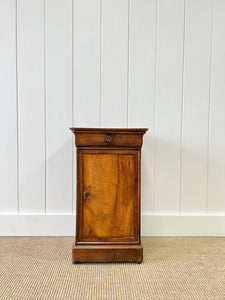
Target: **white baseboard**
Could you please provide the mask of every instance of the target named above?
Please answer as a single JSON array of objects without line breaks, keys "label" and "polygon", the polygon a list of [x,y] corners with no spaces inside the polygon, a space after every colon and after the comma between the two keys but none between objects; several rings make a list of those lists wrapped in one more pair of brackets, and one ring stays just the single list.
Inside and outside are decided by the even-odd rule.
[{"label": "white baseboard", "polygon": [[157,215],[148,215],[144,214],[142,217],[142,236],[225,236],[225,216],[219,216],[211,215],[213,216],[193,215]]},{"label": "white baseboard", "polygon": [[[187,215],[183,216],[173,215],[160,215],[142,214],[142,236],[225,236],[225,216],[219,215],[204,216],[196,215]],[[69,214],[64,215],[0,215],[0,236],[75,236],[75,215]]]}]

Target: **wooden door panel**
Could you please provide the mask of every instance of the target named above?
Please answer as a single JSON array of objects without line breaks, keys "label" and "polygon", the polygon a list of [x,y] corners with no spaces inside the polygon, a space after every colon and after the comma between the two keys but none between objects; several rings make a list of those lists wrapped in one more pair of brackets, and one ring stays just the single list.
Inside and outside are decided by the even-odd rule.
[{"label": "wooden door panel", "polygon": [[79,241],[84,242],[115,242],[119,241],[130,242],[138,241],[137,225],[139,224],[137,210],[139,209],[138,200],[138,183],[137,179],[138,173],[138,150],[92,150],[89,152],[86,150],[81,150],[82,172],[80,172],[82,179],[82,188],[80,197],[82,201],[82,210],[79,216],[79,226],[81,226]]}]

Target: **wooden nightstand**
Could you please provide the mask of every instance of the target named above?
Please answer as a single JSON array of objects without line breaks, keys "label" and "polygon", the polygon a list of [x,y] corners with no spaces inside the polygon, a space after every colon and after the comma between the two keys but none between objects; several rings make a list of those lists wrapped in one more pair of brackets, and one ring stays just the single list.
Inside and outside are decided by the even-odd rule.
[{"label": "wooden nightstand", "polygon": [[140,263],[143,259],[143,249],[141,245],[140,234],[140,201],[141,189],[140,185],[141,163],[141,149],[144,135],[147,129],[113,129],[91,128],[71,128],[75,136],[75,142],[77,149],[77,193],[76,216],[76,235],[75,242],[72,249],[72,259],[73,263],[84,262],[114,262],[118,261],[135,262]]}]

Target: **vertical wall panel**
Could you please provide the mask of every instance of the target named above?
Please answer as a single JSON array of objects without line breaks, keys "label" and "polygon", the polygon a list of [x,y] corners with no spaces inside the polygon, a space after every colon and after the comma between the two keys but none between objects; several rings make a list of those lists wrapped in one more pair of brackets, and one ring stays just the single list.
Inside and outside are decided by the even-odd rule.
[{"label": "vertical wall panel", "polygon": [[72,212],[72,133],[68,130],[72,125],[72,0],[46,0],[45,13],[45,24],[46,32],[45,36],[46,42],[46,123],[46,204],[47,212]]},{"label": "vertical wall panel", "polygon": [[180,148],[181,126],[182,89],[183,55],[184,21],[184,1],[178,0],[174,0],[170,1],[158,0],[157,15],[157,56],[156,79],[156,93],[155,116],[155,192],[154,209],[155,213],[178,213],[180,200]]},{"label": "vertical wall panel", "polygon": [[102,25],[101,32],[102,30],[101,51],[101,123],[102,127],[127,127],[127,83],[128,61],[128,0],[104,0],[102,3]]},{"label": "vertical wall panel", "polygon": [[[100,102],[100,55],[101,51],[100,47],[101,43],[100,39],[101,35],[101,0],[74,0],[74,47],[74,125],[76,127],[100,127],[100,113],[101,109]],[[75,148],[74,150],[74,155],[73,172],[74,176],[73,183],[73,210],[75,213],[76,187],[75,175],[76,173],[76,159]]]},{"label": "vertical wall panel", "polygon": [[155,86],[155,57],[156,35],[156,0],[131,0],[130,5],[130,16],[129,57],[129,85],[128,96],[128,127],[145,127],[150,129],[144,137],[144,146],[142,150],[142,211],[149,212],[153,212],[153,169],[154,149],[153,140],[154,118]]},{"label": "vertical wall panel", "polygon": [[211,94],[210,125],[209,148],[209,166],[208,189],[208,213],[225,214],[225,138],[224,132],[225,126],[225,60],[224,56],[225,52],[225,1],[221,0],[214,0],[213,11],[213,18],[212,61]]},{"label": "vertical wall panel", "polygon": [[44,0],[20,0],[18,3],[18,87],[19,91],[18,96],[19,128],[18,126],[19,136],[19,199],[20,199],[19,206],[20,212],[28,213],[29,212],[44,212],[45,208],[45,104],[44,81]]},{"label": "vertical wall panel", "polygon": [[16,79],[16,0],[2,0],[0,3],[0,79],[0,135],[1,139],[0,148],[0,212],[17,212],[17,102]]},{"label": "vertical wall panel", "polygon": [[208,140],[208,129],[209,97],[210,67],[211,41],[211,26],[212,4],[212,0],[186,0],[186,19],[185,42],[185,58],[184,81],[183,125],[182,140],[182,172],[181,185],[182,189],[181,208],[182,213],[205,213],[206,209],[207,185],[207,162]]},{"label": "vertical wall panel", "polygon": [[75,64],[74,83],[75,103],[74,107],[75,125],[82,127],[100,127],[100,7],[100,0],[74,0],[74,44]]}]

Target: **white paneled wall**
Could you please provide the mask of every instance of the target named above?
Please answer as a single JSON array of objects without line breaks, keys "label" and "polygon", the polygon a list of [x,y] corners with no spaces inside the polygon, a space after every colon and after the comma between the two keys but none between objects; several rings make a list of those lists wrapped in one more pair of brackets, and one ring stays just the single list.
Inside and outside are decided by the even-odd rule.
[{"label": "white paneled wall", "polygon": [[0,235],[73,235],[75,224],[75,156],[74,139],[68,127],[149,127],[149,132],[145,135],[142,156],[142,235],[225,235],[225,83],[225,0],[0,0],[0,132],[1,136],[0,153]]},{"label": "white paneled wall", "polygon": [[72,41],[72,7],[72,0],[49,0],[45,2],[45,71],[46,107],[45,111],[46,133],[45,141],[46,147],[46,213],[72,213],[72,182],[71,178],[72,174],[72,145],[71,134],[68,129],[68,124],[72,124],[73,109],[72,98],[72,89],[73,79],[72,64],[73,60]]},{"label": "white paneled wall", "polygon": [[156,47],[157,51],[156,56],[156,83],[155,106],[155,162],[154,184],[155,188],[154,207],[154,212],[158,214],[165,213],[179,214],[180,204],[180,179],[181,175],[180,168],[180,161],[181,151],[180,147],[181,133],[181,111],[182,107],[183,61],[184,27],[184,0],[172,0],[168,1],[162,0],[158,0],[157,13],[157,40]]},{"label": "white paneled wall", "polygon": [[210,80],[211,76],[212,30],[212,0],[190,0],[186,1],[185,16],[185,34],[183,84],[183,103],[182,126],[182,150],[181,173],[181,210],[182,214],[190,213],[205,214],[206,212],[207,195],[208,149],[209,125],[209,110],[210,92],[211,84]]},{"label": "white paneled wall", "polygon": [[74,126],[87,127],[100,127],[101,103],[101,84],[100,86],[101,63],[101,0],[74,0],[74,9],[73,13],[74,19],[73,37],[74,43],[73,45],[74,61]]},{"label": "white paneled wall", "polygon": [[138,1],[130,1],[129,20],[129,47],[128,100],[128,127],[140,127],[149,128],[149,129],[144,138],[145,147],[142,148],[142,178],[141,182],[142,190],[142,199],[146,199],[146,201],[142,201],[142,211],[152,213],[153,209],[154,187],[153,183],[154,169],[154,124],[155,90],[155,80],[156,62],[155,58],[156,54],[156,22],[157,2],[155,1],[142,0]]},{"label": "white paneled wall", "polygon": [[[46,113],[45,82],[45,57],[44,53],[45,45],[45,29],[44,0],[21,0],[17,2],[17,34],[15,38],[17,39],[17,61],[18,91],[17,95],[18,99],[18,169],[18,212],[29,214],[31,211],[35,213],[41,213],[45,212],[45,189],[46,179],[45,172],[46,168],[45,163],[45,140],[46,126],[45,117]],[[6,131],[5,139],[8,139]],[[4,1],[5,3],[13,1]],[[1,100],[5,102],[6,98]],[[11,188],[9,186],[4,188]]]},{"label": "white paneled wall", "polygon": [[18,209],[18,149],[17,144],[18,140],[17,117],[17,108],[18,104],[17,91],[17,57],[16,34],[16,2],[11,0],[12,1],[0,1],[0,79],[0,136],[1,140],[0,145],[0,211],[3,213],[17,213]]},{"label": "white paneled wall", "polygon": [[206,205],[206,211],[216,214],[223,214],[225,210],[225,139],[223,134],[225,127],[225,86],[224,82],[225,76],[225,61],[224,57],[225,49],[225,39],[221,38],[225,36],[225,22],[224,17],[225,5],[225,1],[220,0],[216,0],[213,7],[212,34],[212,45],[211,68],[211,87],[210,92],[209,115],[208,153],[208,197]]}]

